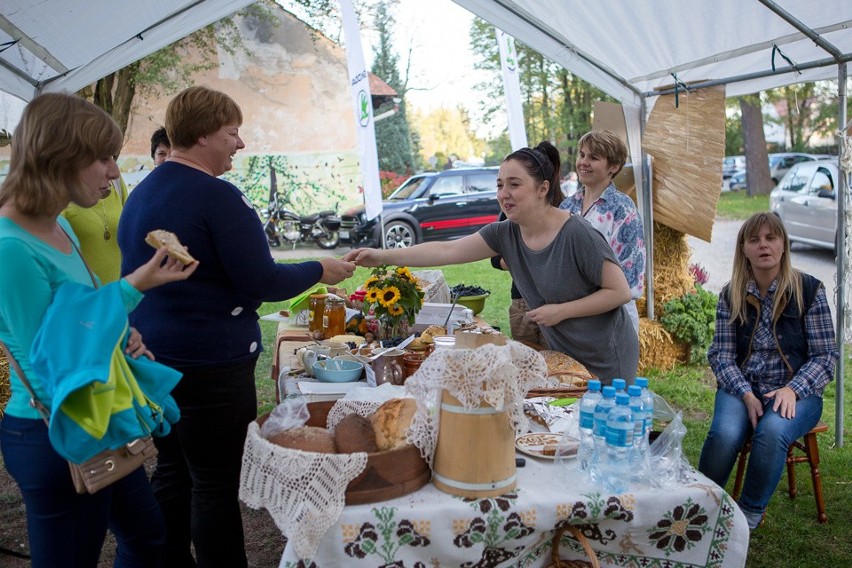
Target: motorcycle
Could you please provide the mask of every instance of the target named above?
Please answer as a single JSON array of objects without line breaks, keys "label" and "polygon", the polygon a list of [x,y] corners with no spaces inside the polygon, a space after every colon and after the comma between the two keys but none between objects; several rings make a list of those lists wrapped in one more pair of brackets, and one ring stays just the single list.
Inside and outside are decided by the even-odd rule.
[{"label": "motorcycle", "polygon": [[263,227],[270,247],[278,247],[285,243],[291,243],[294,250],[297,243],[314,241],[321,249],[335,249],[340,243],[339,231],[341,220],[334,210],[326,210],[305,216],[301,216],[286,208],[275,192],[270,198],[268,206],[262,214],[264,219]]}]

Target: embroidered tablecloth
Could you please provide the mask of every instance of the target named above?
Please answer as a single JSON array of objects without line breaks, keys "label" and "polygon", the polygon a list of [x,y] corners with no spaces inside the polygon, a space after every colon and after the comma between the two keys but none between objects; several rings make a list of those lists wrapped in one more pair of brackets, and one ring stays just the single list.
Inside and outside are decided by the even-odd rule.
[{"label": "embroidered tablecloth", "polygon": [[[566,523],[574,524],[591,543],[602,566],[674,568],[710,567],[727,568],[744,567],[750,534],[744,516],[729,495],[697,471],[689,471],[687,482],[662,489],[634,486],[624,495],[611,495],[584,482],[578,473],[568,467],[528,457],[525,467],[518,469],[518,489],[511,494],[485,499],[466,499],[445,494],[430,484],[408,496],[384,502],[345,507],[337,523],[328,530],[314,558],[300,560],[290,546],[286,547],[279,567],[373,567],[384,566],[434,568],[445,567],[542,567],[550,564],[551,540],[555,530]],[[560,546],[561,558],[584,559],[581,545],[566,532]]]}]

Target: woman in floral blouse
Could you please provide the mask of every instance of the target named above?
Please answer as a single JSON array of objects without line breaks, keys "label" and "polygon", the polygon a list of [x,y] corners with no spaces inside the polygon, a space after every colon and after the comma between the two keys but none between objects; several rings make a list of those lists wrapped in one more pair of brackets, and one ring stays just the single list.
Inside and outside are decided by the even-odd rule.
[{"label": "woman in floral blouse", "polygon": [[642,297],[644,288],[646,254],[642,221],[631,198],[617,190],[612,180],[623,169],[627,156],[627,148],[623,141],[608,130],[588,132],[578,142],[579,151],[576,164],[580,185],[577,191],[562,202],[560,207],[582,216],[603,235],[617,257],[630,287],[633,301],[624,305],[638,334],[639,318],[635,300]]}]

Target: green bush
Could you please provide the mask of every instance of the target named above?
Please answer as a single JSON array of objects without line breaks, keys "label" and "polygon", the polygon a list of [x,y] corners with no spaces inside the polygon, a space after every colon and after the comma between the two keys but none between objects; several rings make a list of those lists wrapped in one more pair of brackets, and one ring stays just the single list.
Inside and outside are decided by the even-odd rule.
[{"label": "green bush", "polygon": [[663,307],[663,315],[660,320],[664,328],[679,341],[690,345],[690,363],[706,363],[706,352],[712,340],[715,329],[715,316],[718,299],[718,295],[703,288],[700,284],[695,284],[695,290],[665,303]]}]

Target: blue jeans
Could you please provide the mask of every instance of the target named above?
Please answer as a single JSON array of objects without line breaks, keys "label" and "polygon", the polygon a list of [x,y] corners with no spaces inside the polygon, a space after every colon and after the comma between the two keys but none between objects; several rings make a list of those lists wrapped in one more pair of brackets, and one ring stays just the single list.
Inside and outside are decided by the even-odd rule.
[{"label": "blue jeans", "polygon": [[[167,529],[167,549],[165,566],[169,568],[204,567],[241,568],[247,565],[242,522],[238,496],[243,451],[248,424],[257,417],[257,401],[255,387],[255,369],[257,358],[247,361],[213,366],[177,368],[184,375],[172,393],[181,411],[181,418],[168,436],[154,439],[159,452],[157,468],[152,478],[153,489],[165,517]],[[191,554],[190,543],[194,546],[195,558]]]},{"label": "blue jeans", "polygon": [[46,424],[41,419],[27,419],[6,415],[0,423],[0,446],[7,471],[16,481],[21,491],[25,505],[29,540],[33,568],[54,568],[58,566],[73,568],[93,568],[97,566],[107,529],[115,535],[118,544],[115,567],[161,567],[165,543],[165,527],[162,515],[150,487],[144,468],[140,468],[128,476],[93,495],[78,495],[74,489],[67,462],[55,452],[50,443]]},{"label": "blue jeans", "polygon": [[[777,412],[772,410],[772,398],[763,408],[764,413],[753,432],[752,445],[739,504],[753,529],[761,518],[779,482],[785,466],[787,453],[790,444],[810,431],[817,423],[822,413],[823,401],[821,397],[812,396],[796,401],[796,416],[791,419],[785,419]],[[713,420],[699,460],[698,470],[723,488],[726,484],[748,433],[752,431],[745,405],[740,398],[719,389],[716,394]]]}]

